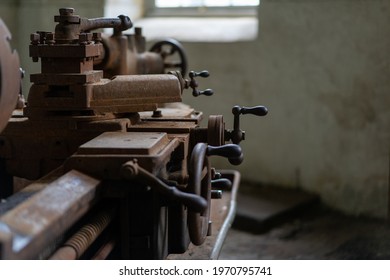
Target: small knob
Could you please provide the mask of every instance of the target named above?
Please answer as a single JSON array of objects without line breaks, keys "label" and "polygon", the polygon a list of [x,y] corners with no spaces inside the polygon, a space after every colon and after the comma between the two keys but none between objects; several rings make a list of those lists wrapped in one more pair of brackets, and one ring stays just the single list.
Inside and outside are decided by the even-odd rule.
[{"label": "small knob", "polygon": [[60,8],[59,11],[60,15],[63,16],[69,16],[74,14],[74,8]]},{"label": "small knob", "polygon": [[185,88],[192,88],[193,90],[192,92],[193,96],[198,97],[196,96],[203,95],[210,96],[214,93],[212,89],[208,89],[201,91],[197,89],[198,85],[198,83],[195,79],[195,77],[200,77],[205,78],[209,77],[209,72],[206,70],[200,72],[190,71],[189,75],[190,79],[190,81],[186,80]]},{"label": "small knob", "polygon": [[216,189],[227,190],[231,189],[232,187],[232,183],[229,179],[225,178],[221,178],[221,179],[212,180],[211,183],[212,188]]},{"label": "small knob", "polygon": [[264,116],[267,115],[268,111],[268,110],[266,107],[262,106],[246,107],[234,106],[232,110],[233,115],[237,115],[244,114],[242,115],[249,114],[260,116]]},{"label": "small knob", "polygon": [[223,192],[220,190],[211,190],[211,199],[221,199],[223,195]]},{"label": "small knob", "polygon": [[190,78],[194,78],[199,76],[203,78],[205,78],[209,77],[209,72],[206,70],[204,70],[200,72],[190,71],[189,76]]}]

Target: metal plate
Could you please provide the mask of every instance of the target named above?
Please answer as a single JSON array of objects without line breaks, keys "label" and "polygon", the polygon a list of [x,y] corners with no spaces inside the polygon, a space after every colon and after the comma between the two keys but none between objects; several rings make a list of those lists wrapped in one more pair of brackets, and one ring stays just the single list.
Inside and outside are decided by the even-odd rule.
[{"label": "metal plate", "polygon": [[129,132],[127,133],[122,132],[106,132],[79,147],[78,154],[92,154],[96,155],[109,154],[119,154],[124,155],[128,154],[137,155],[151,155],[156,154],[164,148],[169,141],[166,133]]},{"label": "metal plate", "polygon": [[98,188],[100,185],[100,181],[76,171],[70,171],[45,187],[44,189],[2,216],[0,218],[0,257],[4,259],[28,259],[37,258],[40,253],[72,225],[92,207],[99,195]]}]

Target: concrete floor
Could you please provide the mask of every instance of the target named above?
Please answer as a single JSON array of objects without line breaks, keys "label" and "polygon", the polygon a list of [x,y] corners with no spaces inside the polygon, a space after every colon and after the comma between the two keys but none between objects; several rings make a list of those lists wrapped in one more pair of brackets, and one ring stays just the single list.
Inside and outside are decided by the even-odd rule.
[{"label": "concrete floor", "polygon": [[[220,255],[220,259],[247,259],[270,260],[301,259],[312,259],[316,260],[329,259],[341,260],[346,259],[354,260],[361,259],[371,260],[390,259],[390,228],[387,222],[369,219],[349,217],[326,208],[318,202],[307,206],[298,213],[294,213],[283,221],[276,223],[261,231],[249,232],[247,222],[243,228],[241,220],[246,217],[239,213],[245,212],[240,209],[240,200],[238,200],[238,212],[235,223],[229,232]],[[261,220],[252,220],[253,228],[258,228]],[[263,200],[259,199],[259,204],[263,204]],[[282,190],[280,194],[285,195]]]}]

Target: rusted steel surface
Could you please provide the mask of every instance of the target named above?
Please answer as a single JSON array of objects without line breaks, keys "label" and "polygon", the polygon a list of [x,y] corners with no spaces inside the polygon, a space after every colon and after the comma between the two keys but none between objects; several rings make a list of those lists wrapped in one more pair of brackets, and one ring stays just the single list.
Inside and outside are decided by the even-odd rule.
[{"label": "rusted steel surface", "polygon": [[101,28],[113,28],[115,33],[119,33],[132,27],[132,23],[129,17],[121,15],[116,18],[98,18],[92,19],[82,18],[79,16],[74,14],[74,8],[59,8],[59,14],[54,17],[55,22],[59,22],[58,23],[55,30],[55,39],[61,41],[61,43],[70,43],[74,41],[74,40],[78,40],[79,34],[87,33],[89,31]]},{"label": "rusted steel surface", "polygon": [[127,130],[131,132],[131,131],[154,132],[165,132],[171,134],[173,134],[190,133],[192,129],[193,129],[199,126],[195,123],[186,121],[181,122],[179,121],[174,121],[168,120],[163,122],[161,121],[148,120],[146,121],[140,122],[134,125],[129,127]]},{"label": "rusted steel surface", "polygon": [[185,122],[183,121],[193,122],[199,125],[203,118],[203,113],[196,110],[187,105],[180,103],[169,103],[164,105],[164,107],[159,107],[156,111],[150,112],[140,112],[139,114],[141,119],[145,121],[170,121]]},{"label": "rusted steel surface", "polygon": [[70,171],[51,183],[42,190],[26,201],[0,217],[0,242],[2,251],[0,254],[2,259],[27,259],[38,258],[40,253],[53,242],[62,234],[84,214],[90,209],[93,204],[99,197],[99,187],[101,182],[93,178],[76,171]]},{"label": "rusted steel surface", "polygon": [[161,172],[170,159],[171,154],[181,145],[179,139],[169,139],[166,133],[134,132],[120,133],[122,132],[107,132],[81,146],[78,151],[65,162],[65,168],[69,170],[74,169],[80,170],[89,174],[92,174],[98,178],[111,179],[122,179],[121,168],[123,164],[130,160],[137,159],[138,163],[144,168],[155,175]]},{"label": "rusted steel surface", "polygon": [[[181,101],[181,95],[185,82],[181,75],[128,75],[132,74],[162,74],[168,66],[164,61],[168,53],[145,52],[145,39],[142,35],[141,29],[137,28],[135,34],[126,38],[120,33],[133,25],[128,17],[122,15],[115,19],[102,18],[92,19],[86,19],[74,14],[74,8],[62,8],[59,15],[55,16],[55,21],[58,22],[54,32],[39,32],[31,34],[30,55],[36,63],[41,58],[41,73],[31,75],[32,86],[29,95],[25,115],[33,119],[41,119],[59,115],[73,116],[78,114],[98,116],[105,113],[122,113],[137,112],[157,109],[157,104],[161,103]],[[110,27],[114,29],[114,35],[107,39],[98,32],[90,33],[92,30],[103,27]],[[179,46],[175,48],[181,50],[181,57],[185,59],[184,51]],[[103,75],[109,78],[103,80]]]},{"label": "rusted steel surface", "polygon": [[0,141],[4,142],[0,147],[0,157],[6,161],[8,171],[15,176],[29,179],[30,180],[36,180],[63,164],[66,159],[78,150],[79,146],[105,132],[114,131],[124,132],[132,123],[137,121],[137,117],[128,115],[128,118],[118,118],[109,120],[84,121],[77,119],[59,119],[55,121],[44,120],[40,121],[33,121],[26,118],[11,118],[9,124],[0,136]]},{"label": "rusted steel surface", "polygon": [[3,130],[11,116],[12,112],[16,107],[21,84],[20,83],[21,77],[18,54],[12,49],[10,44],[11,34],[4,23],[0,18],[0,132]]},{"label": "rusted steel surface", "polygon": [[97,112],[134,112],[156,110],[159,103],[178,102],[182,100],[181,97],[182,91],[179,79],[173,75],[131,75],[117,76],[111,80],[103,80],[94,87],[91,99],[90,100],[90,106]]}]

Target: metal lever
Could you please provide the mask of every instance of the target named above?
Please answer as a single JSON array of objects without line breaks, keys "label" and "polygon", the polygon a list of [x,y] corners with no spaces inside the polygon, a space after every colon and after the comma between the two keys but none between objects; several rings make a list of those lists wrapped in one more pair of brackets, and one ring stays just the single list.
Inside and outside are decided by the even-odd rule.
[{"label": "metal lever", "polygon": [[209,145],[207,149],[207,155],[210,156],[215,155],[222,156],[228,158],[229,162],[234,165],[239,165],[243,160],[243,155],[242,150],[240,146],[236,144],[225,144],[227,145],[219,146],[211,146]]},{"label": "metal lever", "polygon": [[122,31],[132,28],[133,24],[128,16],[121,15],[116,18],[94,18],[96,19],[81,18],[77,15],[74,15],[74,8],[60,8],[59,11],[60,15],[55,15],[54,20],[58,23],[55,29],[55,39],[62,41],[69,41],[76,40],[80,34],[96,29],[103,28],[114,28],[114,35],[118,34]]},{"label": "metal lever", "polygon": [[183,192],[175,187],[169,186],[167,185],[161,180],[149,172],[138,165],[137,160],[129,161],[122,165],[121,173],[125,178],[130,180],[137,179],[147,184],[162,194],[173,200],[179,201],[190,209],[195,212],[202,213],[207,209],[208,205],[207,200],[200,196],[190,193]]},{"label": "metal lever", "polygon": [[209,72],[205,70],[200,72],[190,71],[189,73],[190,81],[186,80],[185,81],[185,88],[192,88],[193,90],[192,92],[193,96],[198,97],[196,96],[203,95],[210,96],[214,93],[212,89],[207,89],[203,91],[201,91],[197,89],[198,85],[198,83],[195,79],[195,77],[200,77],[205,78],[209,77]]},{"label": "metal lever", "polygon": [[246,107],[234,106],[232,110],[233,114],[235,115],[244,114],[242,115],[249,114],[260,116],[264,116],[267,115],[268,111],[268,110],[266,107],[262,106]]},{"label": "metal lever", "polygon": [[240,130],[240,115],[243,114],[250,114],[259,116],[263,116],[267,115],[268,111],[266,107],[263,106],[247,107],[234,106],[232,110],[232,112],[234,116],[234,129],[226,134],[229,135],[230,140],[235,144],[239,144],[242,140],[245,140],[245,131]]},{"label": "metal lever", "polygon": [[241,147],[235,144],[225,144],[227,145],[217,146],[212,146],[208,145],[207,150],[207,155],[210,156],[215,156],[213,155],[221,156],[227,158],[235,158],[241,156],[242,152],[242,151]]}]

